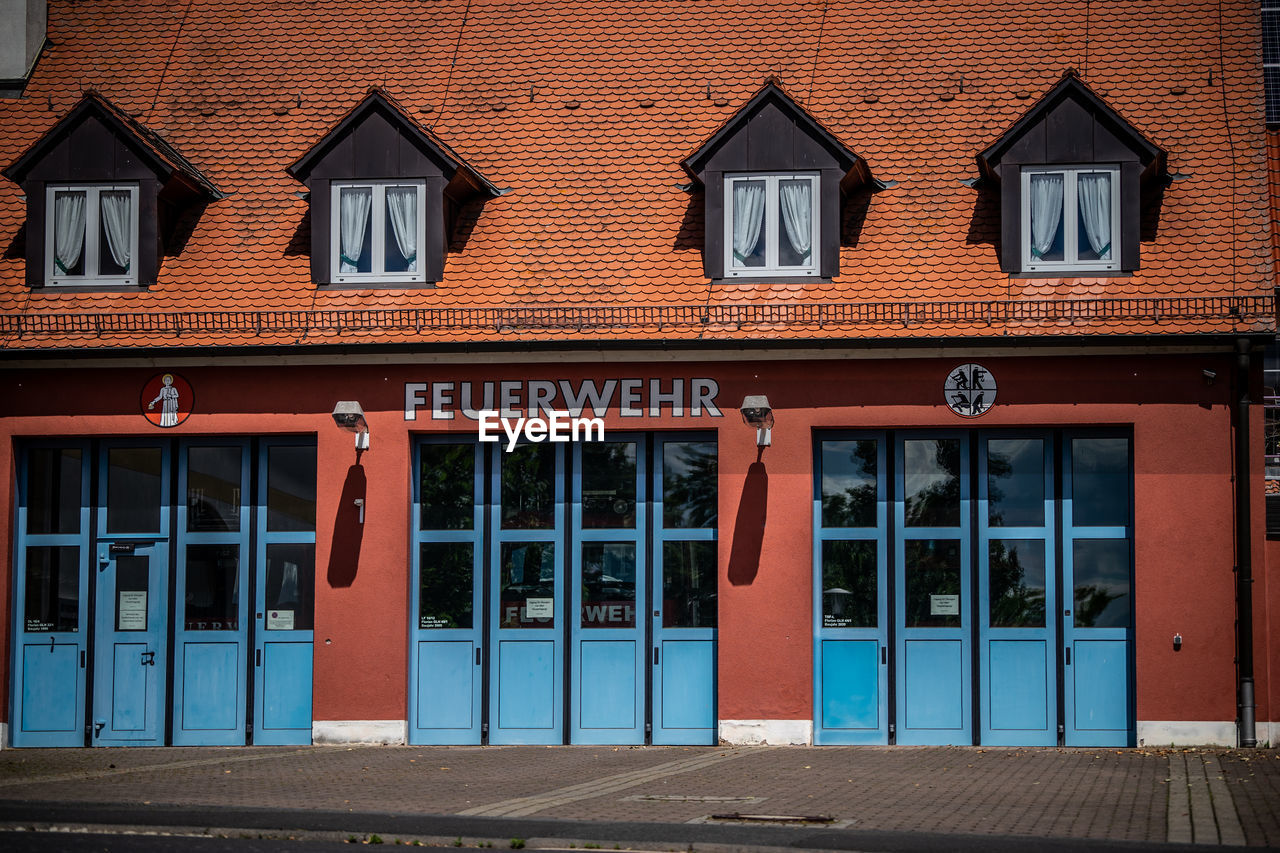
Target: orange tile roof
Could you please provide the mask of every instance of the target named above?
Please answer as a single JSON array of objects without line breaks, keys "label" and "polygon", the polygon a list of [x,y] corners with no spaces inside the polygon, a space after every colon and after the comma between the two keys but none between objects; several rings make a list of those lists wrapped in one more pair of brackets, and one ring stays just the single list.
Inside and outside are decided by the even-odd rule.
[{"label": "orange tile roof", "polygon": [[[0,101],[0,166],[12,163],[93,87],[180,151],[229,198],[210,204],[180,254],[164,258],[157,285],[142,293],[29,290],[24,283],[19,234],[25,206],[17,185],[0,184],[0,345],[5,348],[334,342],[503,341],[515,336],[576,342],[618,338],[837,338],[1009,334],[1196,333],[1270,329],[1269,311],[1240,310],[1272,294],[1272,258],[1256,7],[1242,0],[1166,3],[1138,0],[1061,4],[1008,0],[897,3],[886,0],[658,0],[642,4],[612,0],[397,0],[279,4],[250,0],[52,0],[47,48],[22,99]],[[1113,278],[1010,278],[999,270],[995,247],[999,211],[960,181],[977,175],[974,159],[1069,69],[1076,68],[1089,86],[1168,155],[1169,172],[1184,175],[1165,191],[1153,240],[1143,243],[1141,271]],[[302,187],[284,172],[373,87],[380,86],[480,173],[512,193],[485,203],[466,240],[448,254],[444,281],[427,290],[316,289],[309,279]],[[812,115],[895,187],[873,195],[858,237],[841,248],[841,275],[831,282],[711,284],[701,273],[702,198],[685,190],[681,163],[772,76],[776,76]],[[950,320],[925,328],[895,323],[581,324],[571,327],[333,329],[309,334],[223,331],[195,322],[181,332],[82,334],[54,324],[33,332],[50,313],[167,315],[172,312],[411,310],[569,306],[581,310],[792,303],[821,304],[1107,299],[1115,298],[1245,299],[1220,316],[1125,315],[980,323]]]}]

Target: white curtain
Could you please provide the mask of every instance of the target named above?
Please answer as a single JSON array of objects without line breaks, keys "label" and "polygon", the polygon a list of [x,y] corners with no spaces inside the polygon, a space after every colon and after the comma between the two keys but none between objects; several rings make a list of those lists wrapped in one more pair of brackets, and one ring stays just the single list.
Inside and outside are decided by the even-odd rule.
[{"label": "white curtain", "polygon": [[341,239],[340,256],[340,271],[344,273],[357,272],[372,204],[372,191],[368,189],[340,190],[340,235]]},{"label": "white curtain", "polygon": [[757,182],[736,182],[733,188],[733,256],[740,262],[745,264],[747,257],[755,250],[761,232],[764,215],[765,191],[763,183]]},{"label": "white curtain", "polygon": [[1086,173],[1078,175],[1078,201],[1085,232],[1090,246],[1100,259],[1108,261],[1111,257],[1112,219],[1111,200],[1111,175],[1104,173]]},{"label": "white curtain", "polygon": [[417,237],[417,220],[418,216],[417,189],[413,187],[397,187],[386,190],[386,201],[397,245],[402,256],[407,260],[407,271],[416,271]]},{"label": "white curtain", "polygon": [[86,196],[82,191],[75,193],[56,193],[55,198],[55,264],[57,272],[65,273],[76,266],[80,259],[85,238]]},{"label": "white curtain", "polygon": [[1055,241],[1062,216],[1064,185],[1064,176],[1060,174],[1033,174],[1031,178],[1031,210],[1032,256],[1039,259],[1048,251]]},{"label": "white curtain", "polygon": [[105,192],[100,195],[102,220],[110,253],[116,264],[125,270],[129,271],[131,256],[131,236],[132,222],[130,192]]},{"label": "white curtain", "polygon": [[800,257],[808,258],[812,242],[812,221],[811,184],[807,181],[783,183],[780,187],[780,206],[786,233],[791,246]]}]

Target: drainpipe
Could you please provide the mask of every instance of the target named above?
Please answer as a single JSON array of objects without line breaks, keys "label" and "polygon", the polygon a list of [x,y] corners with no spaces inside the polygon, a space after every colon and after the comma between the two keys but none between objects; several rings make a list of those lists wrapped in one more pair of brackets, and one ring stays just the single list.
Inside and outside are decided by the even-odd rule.
[{"label": "drainpipe", "polygon": [[1239,692],[1239,746],[1246,748],[1257,747],[1253,672],[1251,530],[1249,443],[1251,342],[1241,337],[1236,343],[1237,357],[1236,361],[1237,419],[1235,456],[1237,565],[1237,637]]}]

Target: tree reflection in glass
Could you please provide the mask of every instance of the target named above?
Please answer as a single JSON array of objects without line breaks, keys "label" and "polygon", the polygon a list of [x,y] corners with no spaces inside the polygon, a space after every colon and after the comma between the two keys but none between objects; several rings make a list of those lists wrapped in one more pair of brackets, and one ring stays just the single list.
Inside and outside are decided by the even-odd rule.
[{"label": "tree reflection in glass", "polygon": [[910,527],[955,527],[960,525],[960,479],[961,441],[957,439],[904,440],[905,524]]},{"label": "tree reflection in glass", "polygon": [[1042,439],[1020,438],[1016,439],[992,439],[987,442],[987,490],[989,521],[990,526],[1018,527],[1039,527],[1044,525],[1045,480],[1044,475],[1044,443]]},{"label": "tree reflection in glass", "polygon": [[920,539],[905,542],[906,622],[907,627],[961,627],[961,557],[959,540]]},{"label": "tree reflection in glass", "polygon": [[1072,440],[1072,526],[1123,526],[1129,524],[1130,486],[1128,440],[1124,438],[1077,438]]},{"label": "tree reflection in glass", "polygon": [[[503,542],[500,551],[500,603],[499,620],[501,628],[551,628],[555,626],[554,611],[548,616],[539,615],[546,606],[554,607],[555,581],[556,568],[554,542]],[[529,613],[529,603],[534,600],[533,613]]]},{"label": "tree reflection in glass", "polygon": [[991,627],[1006,628],[1045,627],[1045,559],[1043,540],[992,539],[989,543],[989,598]]},{"label": "tree reflection in glass", "polygon": [[1074,626],[1079,627],[1128,627],[1130,623],[1130,568],[1129,543],[1127,539],[1078,539],[1073,544],[1072,570],[1073,582]]},{"label": "tree reflection in glass", "polygon": [[662,608],[663,628],[713,628],[717,626],[717,542],[701,540],[697,541],[669,541],[663,543],[663,599]]},{"label": "tree reflection in glass", "polygon": [[822,509],[822,527],[875,527],[877,503],[877,440],[833,440],[821,442]]},{"label": "tree reflection in glass", "polygon": [[469,542],[429,542],[420,544],[419,577],[419,629],[471,628],[473,624],[473,545]]},{"label": "tree reflection in glass", "polygon": [[419,479],[420,525],[422,530],[455,530],[472,529],[474,524],[474,505],[475,451],[472,445],[440,444],[425,444],[421,446]]},{"label": "tree reflection in glass", "polygon": [[637,445],[633,442],[593,442],[582,445],[582,492],[581,499],[582,527],[592,529],[634,529],[636,522],[637,485]]},{"label": "tree reflection in glass", "polygon": [[665,443],[663,453],[663,525],[667,528],[712,528],[716,526],[718,515],[718,482],[717,447],[715,442],[673,442]]},{"label": "tree reflection in glass", "polygon": [[822,604],[823,628],[875,628],[878,623],[878,574],[876,542],[872,540],[827,540],[822,542]]},{"label": "tree reflection in glass", "polygon": [[501,482],[502,524],[503,529],[550,529],[554,526],[555,496],[554,478],[556,465],[556,446],[543,443],[520,445],[510,452],[500,454]]}]

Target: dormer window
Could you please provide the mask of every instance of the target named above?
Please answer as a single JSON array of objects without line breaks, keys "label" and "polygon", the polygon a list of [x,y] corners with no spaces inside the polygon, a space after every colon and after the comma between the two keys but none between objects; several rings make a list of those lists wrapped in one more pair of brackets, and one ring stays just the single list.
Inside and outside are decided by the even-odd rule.
[{"label": "dormer window", "polygon": [[138,250],[138,187],[134,185],[78,186],[54,186],[46,187],[46,234],[53,238],[46,240],[45,281],[54,285],[107,284],[137,284],[136,261]]},{"label": "dormer window", "polygon": [[342,284],[364,280],[419,282],[426,280],[418,256],[425,237],[425,183],[421,181],[337,183],[332,184],[333,208],[339,214],[333,217],[331,240],[334,281]]},{"label": "dormer window", "polygon": [[1144,204],[1159,203],[1158,185],[1164,174],[1165,153],[1115,112],[1073,72],[1068,72],[1059,82],[977,158],[982,177],[981,191],[998,193],[1001,223],[999,254],[1001,269],[1013,275],[1095,276],[1099,274],[1128,272],[1139,269]]},{"label": "dormer window", "polygon": [[383,91],[375,88],[286,171],[309,188],[311,227],[311,273],[315,284],[364,287],[428,285],[442,280],[455,224],[463,207],[473,201],[496,197],[503,193],[417,123]]},{"label": "dormer window", "polygon": [[1120,179],[1118,166],[1085,166],[1072,168],[1023,168],[1021,173],[1023,270],[1038,272],[1058,270],[1119,270],[1120,246]]},{"label": "dormer window", "polygon": [[819,234],[819,175],[811,173],[791,174],[741,174],[725,176],[725,276],[817,275],[815,235]]},{"label": "dormer window", "polygon": [[842,210],[846,199],[868,187],[883,188],[871,176],[868,165],[803,109],[774,81],[768,82],[681,165],[703,191],[705,238],[703,253],[704,273],[712,280],[726,280],[831,278],[839,274]]}]

